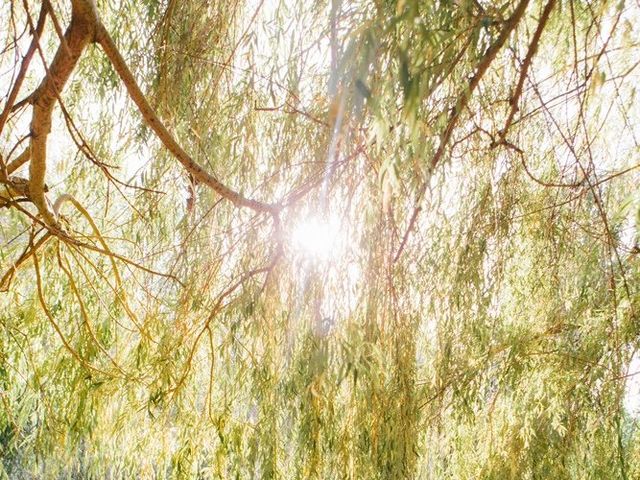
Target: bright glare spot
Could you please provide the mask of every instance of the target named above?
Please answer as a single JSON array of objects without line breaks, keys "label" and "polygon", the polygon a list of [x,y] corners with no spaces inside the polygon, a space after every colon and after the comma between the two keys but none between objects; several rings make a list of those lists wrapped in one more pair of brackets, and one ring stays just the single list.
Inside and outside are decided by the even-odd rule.
[{"label": "bright glare spot", "polygon": [[291,238],[292,246],[304,255],[319,260],[327,260],[337,255],[344,246],[343,230],[338,219],[334,217],[327,218],[311,217],[302,221],[295,226],[292,232]]}]

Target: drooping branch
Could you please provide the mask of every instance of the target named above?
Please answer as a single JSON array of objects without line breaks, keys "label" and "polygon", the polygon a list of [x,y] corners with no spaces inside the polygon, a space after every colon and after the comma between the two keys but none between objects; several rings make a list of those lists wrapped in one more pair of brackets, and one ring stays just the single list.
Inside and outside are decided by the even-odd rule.
[{"label": "drooping branch", "polygon": [[46,302],[44,289],[37,255],[34,255],[34,270],[36,282],[36,290],[38,299],[42,309],[54,330],[62,342],[66,350],[86,369],[103,375],[107,377],[111,375],[107,372],[93,365],[87,361],[85,359],[78,350],[74,349],[69,340],[58,323],[56,321],[52,312],[49,308]]},{"label": "drooping branch", "polygon": [[276,205],[262,202],[245,197],[225,185],[209,173],[184,150],[165,126],[149,103],[110,35],[103,25],[99,24],[97,28],[96,39],[102,48],[116,72],[122,80],[129,95],[139,109],[144,121],[154,132],[162,143],[193,177],[198,182],[206,185],[223,197],[229,200],[238,206],[249,208],[256,211],[275,214],[279,211]]},{"label": "drooping branch", "polygon": [[[57,226],[52,226],[47,224],[28,210],[20,205],[20,200],[7,199],[4,204],[0,203],[0,207],[8,206],[15,208],[31,220],[34,224],[42,227],[59,239],[74,247],[79,251],[84,249],[98,253],[118,260],[129,266],[147,273],[151,275],[162,277],[171,280],[184,287],[184,283],[174,275],[162,272],[149,268],[126,257],[110,250],[105,250],[103,248],[90,243],[79,240]],[[54,207],[54,213],[56,212]]]},{"label": "drooping branch", "polygon": [[90,317],[81,293],[73,274],[71,264],[68,259],[64,258],[60,246],[58,242],[56,253],[59,266],[67,278],[72,292],[78,303],[82,319],[86,329],[92,341],[103,355],[107,357],[109,361],[124,377],[128,377],[127,373],[124,369],[114,358],[99,339],[97,334],[91,324]]},{"label": "drooping branch", "polygon": [[[126,292],[123,286],[123,281],[116,262],[117,257],[112,251],[89,212],[70,194],[62,194],[55,202],[53,208],[54,213],[58,215],[62,206],[66,203],[72,204],[75,208],[85,219],[89,224],[94,235],[97,239],[110,262],[115,280],[115,285],[114,292],[117,300],[122,306],[139,330],[146,335],[142,326],[130,305],[127,299]],[[95,271],[99,270],[94,266]]]},{"label": "drooping branch", "polygon": [[33,242],[33,237],[23,252],[9,269],[3,275],[0,279],[0,292],[7,292],[14,276],[18,269],[38,251],[44,245],[54,236],[49,232],[47,232],[35,242]]}]

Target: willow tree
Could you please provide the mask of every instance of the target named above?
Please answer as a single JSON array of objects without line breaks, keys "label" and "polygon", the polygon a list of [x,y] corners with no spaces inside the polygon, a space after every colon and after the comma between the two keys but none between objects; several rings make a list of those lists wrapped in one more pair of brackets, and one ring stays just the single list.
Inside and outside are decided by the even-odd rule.
[{"label": "willow tree", "polygon": [[630,382],[637,369],[638,324],[637,195],[640,111],[636,98],[640,6],[636,1],[532,0],[389,1],[365,0],[320,2],[168,0],[9,0],[1,3],[0,105],[0,440],[2,475],[9,478],[559,478],[638,478],[638,433]]}]

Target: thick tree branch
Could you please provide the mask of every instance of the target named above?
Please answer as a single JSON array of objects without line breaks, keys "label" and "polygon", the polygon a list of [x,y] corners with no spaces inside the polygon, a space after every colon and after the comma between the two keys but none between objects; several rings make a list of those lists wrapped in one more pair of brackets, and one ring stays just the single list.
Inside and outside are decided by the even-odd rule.
[{"label": "thick tree branch", "polygon": [[36,206],[44,221],[50,225],[56,225],[57,221],[47,202],[45,195],[45,183],[47,148],[47,137],[51,130],[51,122],[53,110],[66,83],[70,77],[87,45],[94,39],[97,20],[95,8],[92,1],[72,0],[72,17],[71,22],[65,34],[66,46],[60,45],[45,77],[36,91],[33,98],[33,112],[31,124],[31,141],[30,145],[31,159],[29,171],[30,175],[29,191],[31,200]]},{"label": "thick tree branch", "polygon": [[23,165],[30,159],[30,148],[31,147],[27,146],[20,155],[6,165],[6,170],[8,175],[10,175],[17,170]]}]

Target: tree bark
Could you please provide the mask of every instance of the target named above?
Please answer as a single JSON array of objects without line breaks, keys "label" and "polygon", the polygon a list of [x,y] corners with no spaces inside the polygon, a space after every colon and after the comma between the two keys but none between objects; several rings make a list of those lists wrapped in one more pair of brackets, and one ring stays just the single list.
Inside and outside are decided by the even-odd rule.
[{"label": "tree bark", "polygon": [[69,26],[65,34],[66,45],[60,45],[44,78],[35,92],[32,100],[33,106],[33,112],[30,128],[31,138],[30,145],[31,161],[29,167],[29,192],[31,201],[35,204],[44,221],[49,225],[58,225],[54,212],[50,209],[45,196],[45,183],[48,136],[51,130],[52,115],[54,107],[60,98],[60,94],[70,77],[87,45],[94,40],[97,21],[97,14],[92,0],[72,0],[72,18]]}]

